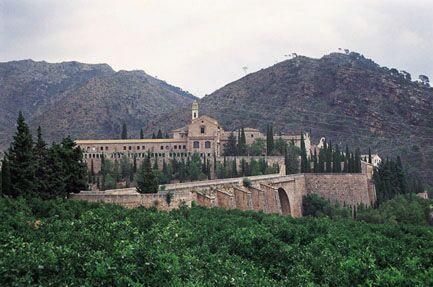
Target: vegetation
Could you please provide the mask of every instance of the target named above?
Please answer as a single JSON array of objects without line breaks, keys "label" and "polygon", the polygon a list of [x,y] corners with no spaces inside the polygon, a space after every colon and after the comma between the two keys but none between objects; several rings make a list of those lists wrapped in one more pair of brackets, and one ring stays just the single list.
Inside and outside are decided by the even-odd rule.
[{"label": "vegetation", "polygon": [[125,209],[118,206],[64,200],[60,199],[47,201],[0,198],[0,285],[5,286],[311,286],[315,285],[330,286],[433,286],[433,228],[409,225],[370,224],[348,220],[332,220],[325,218],[305,218],[297,219],[260,213],[234,210],[195,208],[184,208],[170,212],[159,212],[153,209],[147,210],[143,208]]},{"label": "vegetation", "polygon": [[65,138],[59,143],[54,143],[48,148],[42,137],[42,133],[40,128],[38,128],[36,142],[33,141],[32,136],[21,112],[17,120],[17,130],[13,140],[2,162],[1,178],[2,182],[0,192],[5,195],[12,197],[38,197],[46,199],[59,196],[66,197],[71,193],[78,193],[79,191],[87,189],[87,168],[82,159],[82,152],[70,138]]}]

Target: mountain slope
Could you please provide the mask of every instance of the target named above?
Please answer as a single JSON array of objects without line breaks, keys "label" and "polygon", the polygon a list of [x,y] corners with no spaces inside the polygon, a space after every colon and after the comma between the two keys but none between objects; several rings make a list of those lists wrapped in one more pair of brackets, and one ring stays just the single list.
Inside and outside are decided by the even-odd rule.
[{"label": "mountain slope", "polygon": [[40,124],[48,141],[57,140],[67,135],[84,138],[91,137],[101,138],[118,137],[122,123],[126,122],[131,133],[137,136],[139,129],[151,119],[157,115],[177,107],[191,103],[196,98],[185,91],[152,77],[141,71],[123,71],[115,72],[106,64],[91,65],[74,62],[67,62],[55,64],[26,60],[0,63],[0,147],[4,148],[10,140],[15,128],[16,117],[19,110],[23,111],[30,126],[34,129]]},{"label": "mountain slope", "polygon": [[[427,179],[433,178],[433,148],[431,143],[433,139],[433,89],[420,83],[410,81],[407,76],[392,69],[384,68],[356,53],[346,54],[335,53],[316,59],[297,57],[248,75],[241,79],[227,85],[201,100],[200,112],[217,118],[226,129],[233,129],[242,126],[248,126],[264,129],[268,123],[273,123],[276,129],[282,131],[310,131],[316,141],[323,135],[337,143],[361,147],[365,153],[369,147],[385,156],[402,155],[404,160],[412,166],[411,173]],[[177,126],[189,119],[189,112],[185,110],[174,114],[182,115],[164,124],[168,129]],[[159,122],[157,118],[149,127],[153,128]]]}]

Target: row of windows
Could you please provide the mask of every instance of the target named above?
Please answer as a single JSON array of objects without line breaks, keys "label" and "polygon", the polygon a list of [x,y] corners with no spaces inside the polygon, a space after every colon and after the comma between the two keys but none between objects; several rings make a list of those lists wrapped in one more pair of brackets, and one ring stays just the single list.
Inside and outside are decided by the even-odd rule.
[{"label": "row of windows", "polygon": [[[193,148],[200,148],[200,142],[198,141],[194,141],[193,144]],[[206,141],[205,144],[205,148],[211,148],[211,143],[210,141]]]},{"label": "row of windows", "polygon": [[[112,158],[123,158],[121,157],[125,156],[128,158],[132,158],[136,157],[137,158],[143,158],[147,157],[147,153],[130,153],[126,154],[120,153],[113,153],[109,156]],[[152,157],[166,157],[166,155],[173,158],[176,157],[185,157],[190,156],[193,154],[189,152],[190,153],[167,153],[169,154],[163,153],[149,153],[151,158]],[[84,153],[84,158],[87,159],[98,158],[96,159],[102,158],[103,154],[95,153]],[[206,156],[205,155],[204,153],[200,153],[201,158],[202,157]],[[212,155],[209,153],[207,153],[207,156],[209,157]]]},{"label": "row of windows", "polygon": [[[186,149],[186,145],[175,145],[174,144],[173,149],[176,150]],[[108,151],[110,147],[106,146],[102,146],[96,149],[103,151]],[[133,146],[123,146],[123,149],[124,151],[129,150],[129,151],[133,150]],[[170,148],[170,146],[166,145],[168,146],[161,146],[160,149],[163,150],[169,150]],[[136,146],[136,150],[145,150],[145,146]],[[87,152],[90,152],[92,148],[88,147],[86,149]],[[97,150],[95,149],[94,149],[95,151]]]}]

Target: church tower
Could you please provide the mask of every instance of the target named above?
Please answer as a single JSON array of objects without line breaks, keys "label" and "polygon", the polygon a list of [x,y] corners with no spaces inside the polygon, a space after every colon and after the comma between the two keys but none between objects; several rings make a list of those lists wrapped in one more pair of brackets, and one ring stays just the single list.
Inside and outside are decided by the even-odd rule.
[{"label": "church tower", "polygon": [[192,120],[196,119],[197,117],[198,119],[198,105],[197,101],[194,101],[192,105]]}]

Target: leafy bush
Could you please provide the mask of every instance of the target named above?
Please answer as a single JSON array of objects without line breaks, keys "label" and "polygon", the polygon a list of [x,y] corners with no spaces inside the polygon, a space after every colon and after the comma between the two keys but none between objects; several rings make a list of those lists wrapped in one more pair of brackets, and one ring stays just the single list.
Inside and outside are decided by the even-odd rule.
[{"label": "leafy bush", "polygon": [[243,181],[243,186],[247,188],[251,187],[252,185],[252,181],[248,178],[244,178]]},{"label": "leafy bush", "polygon": [[97,204],[61,199],[42,202],[0,198],[0,286],[317,286],[433,286],[433,229],[423,226],[401,225],[377,225],[349,220],[331,220],[327,218],[305,218],[297,219],[261,213],[198,207],[165,212],[142,208],[129,209],[107,204]]},{"label": "leafy bush", "polygon": [[302,205],[303,205],[303,216],[324,217],[329,217],[334,219],[339,218],[351,218],[351,210],[348,208],[341,207],[337,204],[333,205],[327,200],[315,194],[311,194],[303,197]]},{"label": "leafy bush", "polygon": [[394,198],[383,203],[376,209],[370,208],[365,209],[363,208],[358,209],[357,215],[357,219],[371,223],[407,224],[424,225],[428,225],[429,221],[430,213],[433,212],[432,201],[419,198],[416,194],[408,194],[406,195],[401,195],[394,197]]}]

